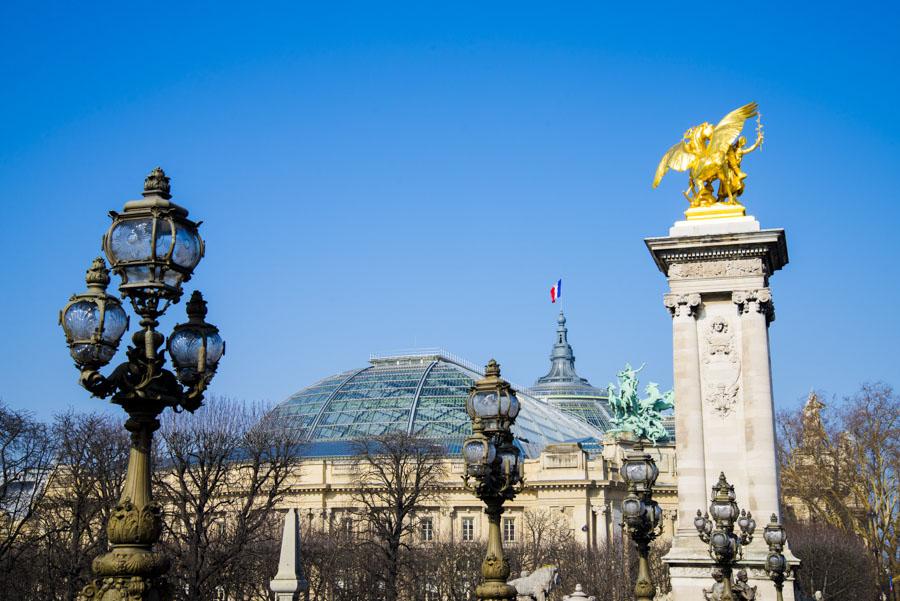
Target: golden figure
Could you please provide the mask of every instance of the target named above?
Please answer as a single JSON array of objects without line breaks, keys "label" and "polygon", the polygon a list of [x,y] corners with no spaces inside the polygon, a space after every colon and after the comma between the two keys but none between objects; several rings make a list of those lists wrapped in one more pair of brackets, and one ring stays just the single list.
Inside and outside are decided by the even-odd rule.
[{"label": "golden figure", "polygon": [[[689,187],[683,193],[691,207],[685,212],[688,219],[702,219],[745,215],[745,208],[736,200],[744,192],[746,173],[741,170],[741,164],[744,156],[760,147],[764,138],[757,104],[752,102],[729,113],[715,126],[705,122],[687,130],[681,141],[670,148],[662,158],[656,171],[652,187],[656,188],[668,170],[689,171]],[[750,146],[746,148],[746,138],[740,135],[746,120],[757,116],[757,140]],[[718,180],[718,189],[712,186]]]}]

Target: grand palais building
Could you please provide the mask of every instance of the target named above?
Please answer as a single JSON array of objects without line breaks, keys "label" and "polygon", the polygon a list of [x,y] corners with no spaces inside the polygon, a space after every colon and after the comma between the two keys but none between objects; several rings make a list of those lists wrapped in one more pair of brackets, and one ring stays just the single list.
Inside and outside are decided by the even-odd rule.
[{"label": "grand palais building", "polygon": [[[472,430],[464,405],[470,388],[483,374],[479,367],[440,350],[371,356],[367,365],[329,376],[295,393],[276,407],[274,417],[284,427],[295,429],[304,440],[302,465],[285,498],[285,507],[296,507],[309,528],[354,530],[357,512],[354,501],[354,440],[398,430],[420,435],[440,443],[447,451],[446,480],[435,503],[417,513],[420,540],[464,541],[482,539],[488,529],[481,502],[463,487],[464,466],[459,452],[464,439]],[[525,458],[525,490],[506,506],[502,531],[506,542],[515,543],[523,536],[526,512],[549,512],[581,542],[590,545],[600,544],[613,534],[621,521],[620,503],[626,491],[618,470],[631,441],[613,433],[606,389],[596,388],[575,372],[575,357],[568,340],[565,316],[560,312],[548,373],[528,388],[517,392],[522,407],[513,429]],[[664,533],[673,534],[677,502],[675,484],[674,421],[667,417],[668,436],[649,449],[661,470],[655,497],[664,509]]]}]

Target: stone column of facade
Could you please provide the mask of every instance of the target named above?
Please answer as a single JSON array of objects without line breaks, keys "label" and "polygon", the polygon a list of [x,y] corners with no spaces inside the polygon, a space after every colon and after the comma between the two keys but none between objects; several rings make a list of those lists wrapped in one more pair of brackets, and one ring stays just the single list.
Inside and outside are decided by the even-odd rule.
[{"label": "stone column of facade", "polygon": [[[666,294],[663,301],[673,317],[673,341],[674,391],[677,402],[676,419],[676,452],[678,483],[678,514],[691,516],[696,509],[705,505],[706,469],[702,403],[700,385],[700,361],[696,319],[701,303],[701,296],[696,293],[684,294]],[[682,540],[686,535],[689,539],[696,538],[692,520],[682,520],[678,527],[677,536]]]},{"label": "stone column of facade", "polygon": [[[766,523],[765,517],[775,513],[780,515],[780,492],[778,478],[772,478],[770,474],[777,474],[778,469],[775,447],[774,416],[768,336],[768,325],[774,318],[771,293],[767,288],[755,290],[734,292],[732,298],[741,315],[742,351],[742,374],[744,409],[747,428],[745,434],[747,462],[756,467],[748,473],[748,509],[761,519],[759,523]],[[752,427],[757,424],[771,424],[771,426],[759,429]]]},{"label": "stone column of facade", "polygon": [[[700,541],[692,522],[697,510],[709,508],[711,487],[723,470],[736,489],[738,505],[753,512],[759,525],[754,542],[745,552],[743,564],[759,591],[759,600],[774,599],[774,588],[764,572],[765,548],[761,531],[771,513],[779,513],[778,478],[775,451],[772,387],[769,359],[768,325],[772,317],[769,277],[788,262],[784,230],[762,230],[753,216],[676,223],[667,236],[645,240],[658,267],[667,278],[670,290],[663,298],[673,317],[673,359],[675,398],[678,505],[676,535],[667,558],[673,589],[673,601],[693,601],[704,598],[702,590],[710,587],[712,562],[707,545]],[[784,599],[794,601],[791,582],[784,589]],[[786,549],[785,554],[793,564],[799,563]]]}]

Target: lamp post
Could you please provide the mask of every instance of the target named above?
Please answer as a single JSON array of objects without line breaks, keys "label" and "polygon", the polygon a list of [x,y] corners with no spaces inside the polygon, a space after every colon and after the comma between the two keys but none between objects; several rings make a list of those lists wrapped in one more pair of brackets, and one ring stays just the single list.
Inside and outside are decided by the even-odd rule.
[{"label": "lamp post", "polygon": [[651,601],[655,598],[656,590],[651,578],[648,557],[650,544],[661,532],[661,524],[662,510],[652,498],[652,488],[659,474],[658,468],[650,455],[644,452],[643,447],[639,444],[626,456],[621,473],[628,487],[628,494],[622,504],[624,525],[629,536],[636,546],[639,556],[638,573],[634,591],[635,601]]},{"label": "lamp post", "polygon": [[774,583],[776,591],[777,601],[783,601],[783,595],[782,591],[787,569],[787,564],[786,559],[782,553],[786,540],[786,533],[784,528],[778,520],[777,516],[773,513],[770,518],[770,522],[764,529],[764,539],[768,545],[769,549],[766,560],[765,569],[770,578]]},{"label": "lamp post", "polygon": [[159,426],[158,417],[165,408],[193,411],[202,405],[203,395],[226,348],[216,328],[205,322],[206,304],[200,292],[195,290],[186,306],[188,321],[175,327],[166,347],[175,371],[164,368],[163,335],[156,330],[159,317],[182,296],[182,284],[188,281],[204,252],[204,244],[198,233],[199,224],[187,219],[188,211],[171,201],[169,177],[158,167],[145,178],[143,199],[126,202],[123,213],[110,212],[113,222],[103,239],[103,249],[113,272],[121,277],[120,291],[141,320],[126,354],[128,358],[106,377],[99,372],[112,358],[130,322],[120,301],[106,293],[111,273],[102,257],[94,260],[86,275],[87,292],[73,296],[59,314],[71,355],[80,373],[79,383],[96,397],[109,398],[129,415],[124,427],[131,433],[131,445],[126,477],[120,499],[106,525],[111,550],[93,561],[94,578],[81,590],[80,601],[161,601],[171,597],[165,577],[170,561],[153,549],[162,529],[161,507],[152,500],[150,450],[153,433]]},{"label": "lamp post", "polygon": [[[723,586],[720,601],[734,601],[732,590],[732,567],[742,558],[742,548],[751,542],[756,524],[750,513],[739,509],[735,501],[734,486],[727,482],[724,473],[720,473],[717,484],[712,487],[712,501],[707,514],[701,516],[701,510],[698,509],[694,524],[702,541],[710,545],[710,554],[720,569],[723,577]],[[736,522],[742,533],[738,536],[734,530]],[[712,514],[712,520],[708,517]]]},{"label": "lamp post", "polygon": [[519,449],[515,445],[511,428],[519,411],[520,405],[515,392],[507,382],[500,377],[500,365],[491,358],[485,369],[485,376],[473,385],[465,406],[473,424],[473,434],[464,441],[462,452],[466,466],[464,479],[466,487],[485,503],[489,524],[487,551],[482,566],[482,581],[476,588],[476,597],[481,600],[515,600],[516,588],[506,583],[510,573],[509,564],[503,552],[500,526],[504,503],[514,498],[523,483],[523,465]]}]

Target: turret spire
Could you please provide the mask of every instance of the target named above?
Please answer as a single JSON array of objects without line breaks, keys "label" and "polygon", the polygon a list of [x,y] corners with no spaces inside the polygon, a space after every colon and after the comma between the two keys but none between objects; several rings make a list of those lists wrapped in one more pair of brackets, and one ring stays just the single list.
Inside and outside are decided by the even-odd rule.
[{"label": "turret spire", "polygon": [[550,356],[551,366],[549,373],[537,380],[536,385],[551,383],[572,383],[587,384],[587,380],[579,377],[574,368],[575,357],[572,348],[568,342],[566,320],[563,311],[560,311],[557,321],[558,325],[555,342]]}]

